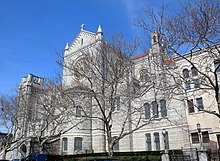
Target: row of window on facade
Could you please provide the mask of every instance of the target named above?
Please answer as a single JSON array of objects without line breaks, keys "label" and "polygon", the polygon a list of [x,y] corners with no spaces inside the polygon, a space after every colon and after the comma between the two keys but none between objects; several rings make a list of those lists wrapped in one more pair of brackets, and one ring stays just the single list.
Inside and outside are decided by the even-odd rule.
[{"label": "row of window on facade", "polygon": [[[193,88],[192,85],[194,85],[194,88],[200,88],[200,82],[198,78],[196,78],[198,75],[198,71],[196,67],[192,67],[191,70],[191,72],[187,69],[183,69],[183,78],[188,79],[190,78],[190,72],[191,74],[191,76],[194,77],[193,82],[190,82],[190,80],[186,80],[185,83],[185,89],[188,90],[192,89]],[[215,59],[214,64],[215,71],[219,73],[220,71],[220,60],[216,60]]]},{"label": "row of window on facade", "polygon": [[[183,78],[187,78],[186,79],[190,77],[190,71],[187,69],[183,69]],[[194,67],[192,67],[191,70],[191,76],[193,77],[198,76],[198,70]]]},{"label": "row of window on facade", "polygon": [[[156,101],[153,101],[151,104],[147,103],[144,104],[145,116],[146,119],[150,119],[151,117],[158,118],[159,116],[159,109],[158,105]],[[160,109],[161,117],[166,117],[167,115],[167,113],[166,100],[162,99],[161,101],[160,99]]]},{"label": "row of window on facade", "polygon": [[[74,151],[82,151],[83,149],[83,145],[82,147],[83,143],[83,138],[81,137],[75,137],[74,140]],[[67,139],[66,137],[62,139],[62,150],[63,152],[67,152],[68,150],[68,137]],[[114,145],[113,149],[114,151],[118,151],[119,149],[119,142],[118,142]]]},{"label": "row of window on facade", "polygon": [[[188,69],[183,69],[183,77],[185,78],[189,78],[190,76],[190,72],[192,77],[198,76],[198,71],[196,67],[194,65],[191,69],[191,73]],[[214,69],[217,71],[215,72],[220,72],[220,60],[214,60]]]},{"label": "row of window on facade", "polygon": [[203,104],[203,100],[202,97],[198,98],[195,99],[196,103],[195,105],[193,99],[187,100],[188,110],[189,113],[194,113],[195,111],[195,107],[199,110],[197,111],[202,111],[204,108]]},{"label": "row of window on facade", "polygon": [[[198,78],[194,78],[192,82],[189,81],[191,80],[186,80],[185,83],[185,89],[187,90],[191,90],[189,89],[194,88],[192,87],[193,85],[195,89],[196,88],[200,88],[200,82]],[[188,79],[190,76],[190,71],[188,69],[184,69],[183,72],[183,78]],[[198,70],[194,67],[192,67],[191,70],[191,76],[194,77],[198,76]]]},{"label": "row of window on facade", "polygon": [[[205,131],[201,133],[201,142],[205,143],[209,143],[210,141],[208,131]],[[196,133],[191,133],[191,136],[192,144],[196,144],[200,143],[200,140],[198,132],[194,132]]]},{"label": "row of window on facade", "polygon": [[[82,151],[82,147],[83,139],[82,137],[75,137],[74,140],[74,151]],[[69,151],[68,150],[68,141],[69,143],[68,138],[63,138],[62,141],[62,148],[63,152]]]},{"label": "row of window on facade", "polygon": [[[154,134],[148,133],[144,136],[146,136],[146,150],[149,151],[155,150],[158,151],[162,149],[169,149],[169,141],[168,132],[166,131],[163,132],[161,136],[162,136],[162,139],[160,139],[160,133],[158,132],[152,133]],[[161,140],[163,140],[163,148],[161,145],[161,143],[162,145]],[[152,143],[152,139],[153,137],[153,141]]]}]

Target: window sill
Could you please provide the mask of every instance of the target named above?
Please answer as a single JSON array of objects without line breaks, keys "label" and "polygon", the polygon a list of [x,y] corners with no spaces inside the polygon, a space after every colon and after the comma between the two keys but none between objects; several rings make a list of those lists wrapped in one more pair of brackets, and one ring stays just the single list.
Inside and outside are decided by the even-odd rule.
[{"label": "window sill", "polygon": [[193,112],[189,113],[188,111],[188,115],[193,115],[205,113],[204,111],[200,111],[196,112]]}]

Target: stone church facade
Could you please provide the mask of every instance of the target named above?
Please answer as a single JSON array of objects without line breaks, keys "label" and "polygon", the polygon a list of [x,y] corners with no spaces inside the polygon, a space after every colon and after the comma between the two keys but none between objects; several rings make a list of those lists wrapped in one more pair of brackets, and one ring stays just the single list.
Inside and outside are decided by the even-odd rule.
[{"label": "stone church facade", "polygon": [[[136,97],[132,97],[129,108],[142,108],[143,118],[141,119],[142,123],[146,125],[119,140],[119,141],[114,147],[114,151],[149,151],[169,149],[178,149],[201,148],[201,143],[204,148],[214,150],[219,148],[218,139],[220,139],[220,129],[219,120],[216,116],[208,114],[198,109],[207,107],[217,111],[217,106],[213,98],[214,94],[211,91],[201,92],[202,83],[199,74],[195,72],[190,63],[181,57],[175,56],[171,58],[167,53],[165,44],[159,42],[159,35],[153,32],[152,37],[152,45],[149,51],[130,58],[132,63],[132,74],[130,75],[134,81],[134,89]],[[96,122],[92,120],[86,120],[80,127],[74,128],[61,136],[59,142],[59,153],[63,155],[67,155],[90,152],[106,152],[107,148],[106,134],[101,130],[97,130],[99,126],[103,126],[100,122]],[[83,24],[78,35],[70,45],[67,44],[64,51],[64,64],[68,64],[77,68],[82,67],[84,71],[88,67],[84,63],[85,54],[95,54],[97,52],[92,52],[100,43],[104,42],[103,36],[103,32],[100,25],[96,33],[85,30],[85,26]],[[86,82],[80,81],[79,75],[64,67],[62,81],[62,86],[67,89],[71,89]],[[75,100],[76,107],[84,106],[88,107],[94,106],[94,102],[92,98],[88,96],[77,96]],[[196,52],[190,55],[196,63],[203,59],[207,56],[207,52]],[[123,104],[120,109],[114,112],[112,120],[118,120],[123,114]],[[112,136],[117,136],[120,132],[120,126],[113,126],[112,132]],[[155,87],[146,92],[142,92],[142,87],[146,87],[153,82]],[[209,57],[208,62],[211,68],[215,68],[214,60]],[[24,84],[24,78],[20,86],[24,89],[29,86]],[[201,132],[202,141],[198,132],[198,123],[201,127]],[[188,71],[187,82],[185,79],[184,71]],[[134,127],[128,124],[127,128],[131,131]],[[77,108],[76,113],[73,119],[77,119]],[[184,87],[184,93],[180,92],[182,87]],[[177,84],[181,85],[179,88]]]}]

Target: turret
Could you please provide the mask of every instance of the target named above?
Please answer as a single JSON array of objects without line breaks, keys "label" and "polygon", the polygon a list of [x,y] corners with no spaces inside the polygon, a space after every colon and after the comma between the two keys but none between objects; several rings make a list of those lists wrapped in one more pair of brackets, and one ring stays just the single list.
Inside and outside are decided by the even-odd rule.
[{"label": "turret", "polygon": [[102,30],[100,25],[99,24],[98,29],[96,35],[96,39],[98,40],[102,40],[103,34]]}]

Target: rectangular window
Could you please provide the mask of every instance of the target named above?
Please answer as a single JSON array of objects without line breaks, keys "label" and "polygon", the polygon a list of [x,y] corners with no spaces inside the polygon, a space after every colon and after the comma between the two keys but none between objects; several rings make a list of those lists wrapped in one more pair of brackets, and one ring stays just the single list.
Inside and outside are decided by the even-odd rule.
[{"label": "rectangular window", "polygon": [[186,90],[190,90],[191,89],[190,82],[185,82],[185,88]]},{"label": "rectangular window", "polygon": [[118,142],[114,145],[113,150],[115,151],[119,151],[119,142]]},{"label": "rectangular window", "polygon": [[194,110],[194,106],[192,98],[191,100],[187,100],[188,108],[189,113],[191,113],[196,112]]},{"label": "rectangular window", "polygon": [[195,79],[194,82],[194,88],[200,88],[200,83],[199,79]]},{"label": "rectangular window", "polygon": [[145,113],[145,117],[146,119],[150,119],[151,115],[150,106],[148,103],[145,103],[144,106]]},{"label": "rectangular window", "polygon": [[192,144],[198,144],[199,142],[199,137],[198,133],[191,133]]},{"label": "rectangular window", "polygon": [[167,111],[166,104],[166,100],[162,99],[164,100],[160,100],[161,116],[163,117],[167,116]]},{"label": "rectangular window", "polygon": [[146,135],[146,145],[147,151],[152,151],[151,137],[151,135],[152,134],[148,133]]},{"label": "rectangular window", "polygon": [[201,111],[205,108],[203,106],[203,102],[202,98],[197,98],[196,100],[197,102],[198,110]]},{"label": "rectangular window", "polygon": [[63,138],[62,142],[63,150],[63,151],[67,151],[68,145],[68,139],[67,138]]},{"label": "rectangular window", "polygon": [[160,149],[160,142],[159,133],[157,131],[155,134],[154,132],[154,135],[155,147],[158,152]]},{"label": "rectangular window", "polygon": [[76,151],[78,151],[82,150],[82,140],[84,140],[80,137],[75,137],[74,140],[74,150]]},{"label": "rectangular window", "polygon": [[202,137],[203,143],[209,143],[210,142],[209,137],[208,131],[204,131],[206,132],[202,132]]},{"label": "rectangular window", "polygon": [[154,118],[158,118],[159,116],[158,108],[158,104],[154,101],[153,103],[152,101],[153,114]]},{"label": "rectangular window", "polygon": [[164,139],[165,149],[169,149],[169,142],[168,131],[166,131],[165,134],[164,138],[165,137]]}]

